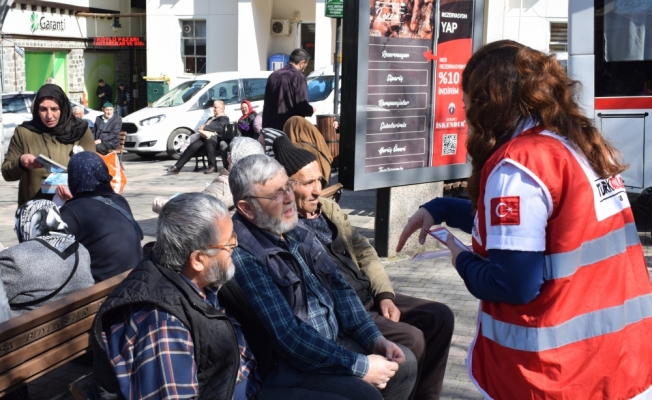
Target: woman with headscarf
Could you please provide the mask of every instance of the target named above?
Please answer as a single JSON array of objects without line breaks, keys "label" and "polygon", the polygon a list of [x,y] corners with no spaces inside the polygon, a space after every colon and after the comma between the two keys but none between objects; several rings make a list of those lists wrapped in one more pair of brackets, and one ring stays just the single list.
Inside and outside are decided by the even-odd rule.
[{"label": "woman with headscarf", "polygon": [[40,199],[29,201],[18,208],[15,215],[15,229],[19,244],[0,252],[0,271],[11,310],[12,318],[95,284],[91,273],[89,252],[68,230],[55,204],[48,200]]},{"label": "woman with headscarf", "polygon": [[128,203],[124,197],[114,192],[110,183],[112,178],[105,164],[99,155],[93,152],[80,152],[71,158],[68,167],[68,186],[73,197],[61,207],[61,216],[71,232],[89,251],[91,260],[91,271],[96,282],[102,281],[135,267],[142,259],[142,231],[134,219]]},{"label": "woman with headscarf", "polygon": [[50,173],[34,160],[41,154],[66,167],[73,153],[73,146],[81,146],[84,150],[95,151],[94,139],[86,121],[73,116],[68,98],[59,86],[52,84],[46,84],[37,92],[32,112],[33,120],[24,122],[16,128],[13,136],[9,144],[7,154],[2,165],[2,175],[6,181],[14,181],[19,180],[18,204],[19,206],[31,199],[38,198],[52,199],[53,195],[43,194],[40,189],[42,183]]},{"label": "woman with headscarf", "polygon": [[254,125],[254,121],[258,114],[254,110],[249,100],[245,100],[241,103],[241,107],[242,117],[238,121],[237,126],[241,136],[256,139],[258,138],[258,133],[255,132]]},{"label": "woman with headscarf", "polygon": [[331,168],[331,164],[333,158],[323,136],[315,126],[309,121],[303,117],[295,116],[288,119],[283,127],[283,131],[297,147],[307,150],[315,155],[325,181],[327,186],[330,178]]}]

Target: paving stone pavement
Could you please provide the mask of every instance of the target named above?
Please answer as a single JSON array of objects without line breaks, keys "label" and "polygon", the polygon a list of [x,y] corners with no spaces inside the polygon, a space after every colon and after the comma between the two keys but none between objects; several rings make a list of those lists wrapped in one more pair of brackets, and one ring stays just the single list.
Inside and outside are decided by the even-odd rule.
[{"label": "paving stone pavement", "polygon": [[[481,395],[470,381],[465,365],[467,351],[474,336],[478,302],[466,289],[463,282],[452,266],[448,255],[434,260],[414,261],[407,258],[395,260],[383,260],[396,291],[404,294],[445,303],[453,310],[456,324],[443,386],[442,399],[482,399]],[[143,160],[134,155],[126,154],[124,160],[128,182],[123,194],[129,202],[135,217],[143,229],[145,236],[143,243],[153,240],[156,228],[156,215],[151,210],[151,201],[156,196],[171,196],[178,192],[199,191],[216,176],[190,172],[193,168],[192,161],[177,175],[166,175],[164,169],[174,163],[161,155],[154,160]],[[90,361],[87,357],[63,366],[30,384],[30,400],[50,399],[67,390],[67,385],[79,377],[90,372]],[[350,222],[373,242],[375,209],[375,190],[358,192],[345,191],[340,201],[341,208],[349,215]],[[0,181],[0,243],[8,247],[17,243],[13,228],[17,194],[17,182]],[[466,244],[470,244],[470,236],[456,230],[451,230]],[[438,248],[434,239],[430,238],[433,248]],[[69,394],[58,398],[72,398]]]}]

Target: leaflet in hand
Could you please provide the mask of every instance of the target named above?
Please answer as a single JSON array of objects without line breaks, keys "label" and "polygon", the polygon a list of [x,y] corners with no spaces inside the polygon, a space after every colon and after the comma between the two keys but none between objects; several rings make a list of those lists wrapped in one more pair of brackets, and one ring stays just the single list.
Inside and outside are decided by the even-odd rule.
[{"label": "leaflet in hand", "polygon": [[44,181],[41,185],[41,189],[42,193],[47,194],[55,194],[59,185],[68,186],[68,173],[51,173]]},{"label": "leaflet in hand", "polygon": [[464,244],[456,237],[445,227],[440,227],[429,231],[428,232],[428,233],[443,244],[447,246],[446,239],[447,241],[447,236],[450,234],[458,245],[464,248],[469,248]]},{"label": "leaflet in hand", "polygon": [[67,168],[42,154],[39,155],[35,160],[51,173],[63,173],[67,172]]}]

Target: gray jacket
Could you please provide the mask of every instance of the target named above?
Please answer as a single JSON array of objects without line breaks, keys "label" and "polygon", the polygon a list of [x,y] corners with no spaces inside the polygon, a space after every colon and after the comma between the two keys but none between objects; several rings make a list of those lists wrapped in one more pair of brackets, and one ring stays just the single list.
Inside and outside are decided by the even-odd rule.
[{"label": "gray jacket", "polygon": [[72,293],[91,286],[95,283],[90,270],[90,256],[88,251],[81,243],[78,248],[79,258],[77,270],[66,286],[53,297],[47,301],[26,307],[13,307],[12,304],[27,302],[44,297],[62,286],[69,277],[75,262],[74,252],[64,259],[54,250],[37,240],[30,240],[0,251],[0,272],[10,306],[12,318]]}]

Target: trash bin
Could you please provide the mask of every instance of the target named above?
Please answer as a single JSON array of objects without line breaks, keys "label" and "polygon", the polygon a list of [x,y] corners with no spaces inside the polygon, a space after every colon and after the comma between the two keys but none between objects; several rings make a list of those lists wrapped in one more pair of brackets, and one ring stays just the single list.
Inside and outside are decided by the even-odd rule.
[{"label": "trash bin", "polygon": [[168,92],[169,88],[167,81],[149,80],[147,82],[147,102],[152,103],[158,100],[165,94]]},{"label": "trash bin", "polygon": [[340,134],[336,133],[333,123],[338,115],[335,114],[322,114],[316,116],[317,128],[324,137],[325,140],[333,157],[333,161],[331,164],[332,169],[337,169],[339,166],[339,142]]},{"label": "trash bin", "polygon": [[278,53],[279,54],[274,54],[270,56],[268,63],[268,70],[271,71],[275,71],[282,68],[288,63],[289,63],[290,56],[286,54]]}]

